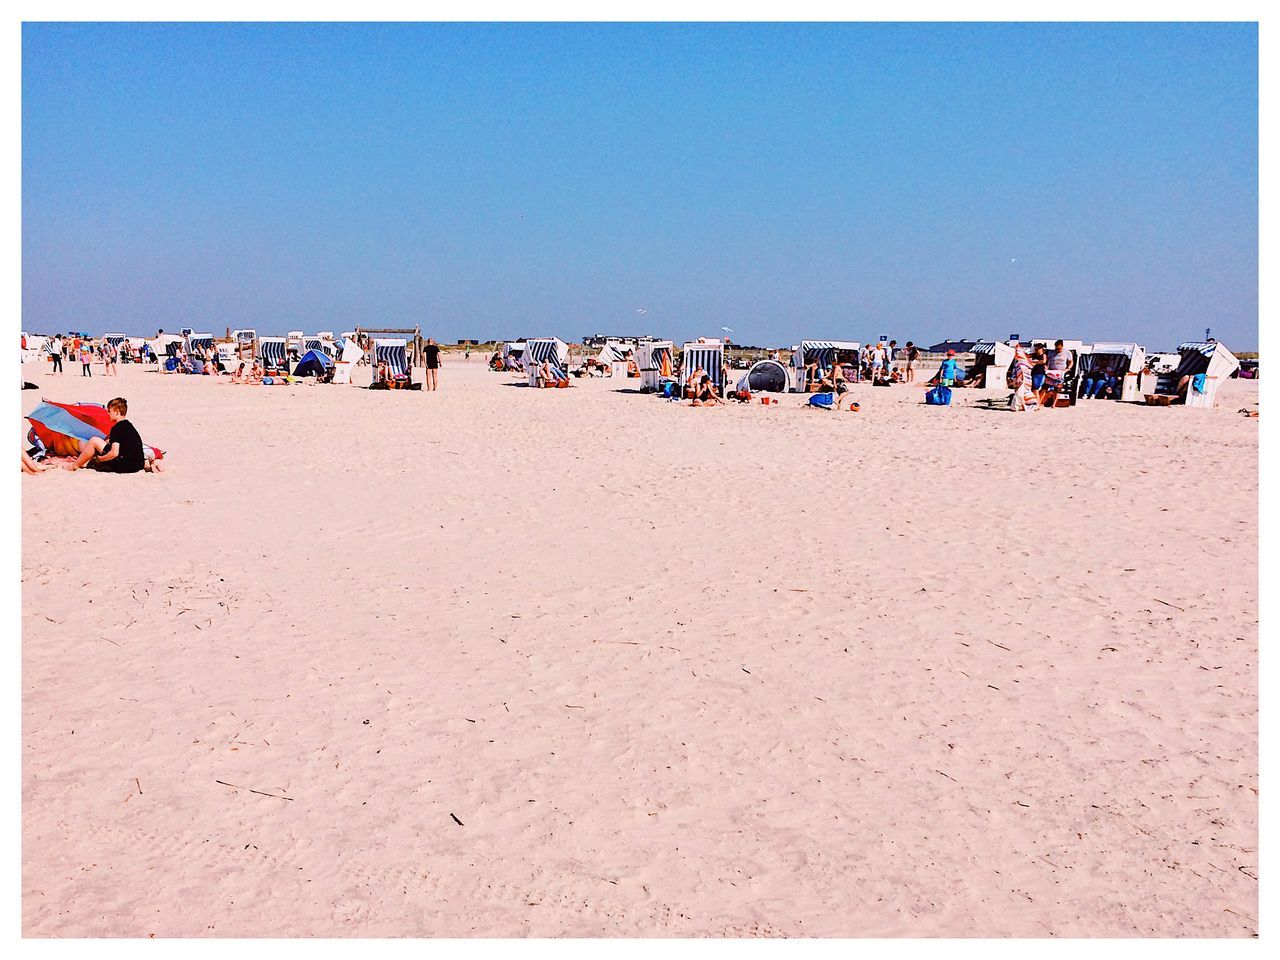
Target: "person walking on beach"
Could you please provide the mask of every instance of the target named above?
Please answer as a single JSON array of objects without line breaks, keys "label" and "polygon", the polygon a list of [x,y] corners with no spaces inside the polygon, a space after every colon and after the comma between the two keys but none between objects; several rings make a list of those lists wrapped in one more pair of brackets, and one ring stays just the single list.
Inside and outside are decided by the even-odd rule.
[{"label": "person walking on beach", "polygon": [[91,369],[92,353],[87,342],[81,344],[79,351],[79,358],[82,365],[82,377],[91,377],[92,373]]},{"label": "person walking on beach", "polygon": [[429,338],[424,348],[425,378],[425,389],[432,391],[437,390],[441,351],[434,338]]},{"label": "person walking on beach", "polygon": [[464,350],[464,362],[469,363],[470,355],[470,348],[468,344]]},{"label": "person walking on beach", "polygon": [[114,376],[118,375],[116,367],[117,357],[116,347],[109,341],[104,341],[102,348],[102,356],[104,364],[104,375],[109,376]]},{"label": "person walking on beach", "polygon": [[61,336],[57,335],[54,339],[52,345],[51,354],[53,365],[52,373],[63,374],[63,368],[64,346]]}]

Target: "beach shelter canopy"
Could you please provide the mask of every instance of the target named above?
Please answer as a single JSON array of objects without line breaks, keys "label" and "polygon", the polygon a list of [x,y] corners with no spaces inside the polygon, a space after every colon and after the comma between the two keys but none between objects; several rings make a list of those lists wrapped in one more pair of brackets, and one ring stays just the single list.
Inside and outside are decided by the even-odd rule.
[{"label": "beach shelter canopy", "polygon": [[317,376],[332,368],[333,362],[324,352],[317,350],[309,350],[299,361],[294,370],[294,375],[299,377],[312,376]]},{"label": "beach shelter canopy", "polygon": [[779,362],[767,359],[755,362],[745,376],[739,380],[738,389],[753,392],[784,393],[788,390],[789,380],[786,368]]}]

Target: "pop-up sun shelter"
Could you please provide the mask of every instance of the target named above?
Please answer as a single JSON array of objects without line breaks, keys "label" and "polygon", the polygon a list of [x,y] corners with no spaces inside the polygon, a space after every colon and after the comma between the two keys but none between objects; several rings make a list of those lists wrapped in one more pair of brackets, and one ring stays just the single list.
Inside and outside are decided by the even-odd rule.
[{"label": "pop-up sun shelter", "polygon": [[334,363],[325,353],[319,350],[309,350],[300,360],[293,371],[293,375],[299,377],[318,376],[323,374],[333,367]]},{"label": "pop-up sun shelter", "polygon": [[[106,437],[114,424],[105,406],[89,403],[68,404],[44,401],[25,417],[32,425],[32,430],[52,456],[76,457],[80,452],[82,443],[94,437]],[[144,444],[144,451],[148,459],[163,459],[163,451]]]},{"label": "pop-up sun shelter", "polygon": [[724,387],[724,345],[718,340],[706,340],[697,342],[686,342],[683,347],[680,378],[682,383],[687,385],[690,377],[696,369],[701,368],[708,376],[723,397]]},{"label": "pop-up sun shelter", "polygon": [[642,392],[659,391],[661,380],[673,378],[673,343],[669,341],[650,341],[639,346],[635,357],[640,373]]},{"label": "pop-up sun shelter", "polygon": [[1118,381],[1120,386],[1112,398],[1125,401],[1137,401],[1141,399],[1139,380],[1145,365],[1145,349],[1136,343],[1102,342],[1094,344],[1079,356],[1080,375],[1077,379],[1077,384],[1083,384],[1090,374],[1105,364],[1110,366],[1111,371]]},{"label": "pop-up sun shelter", "polygon": [[557,381],[568,382],[568,346],[557,338],[535,338],[525,341],[525,365],[526,381],[529,386],[537,386],[537,375],[542,363],[547,362],[553,378]]},{"label": "pop-up sun shelter", "polygon": [[792,362],[793,369],[792,388],[795,392],[807,392],[806,370],[809,364],[816,363],[817,367],[813,380],[814,383],[828,375],[834,363],[852,363],[855,371],[859,370],[858,353],[862,344],[857,342],[845,341],[802,340],[795,350]]},{"label": "pop-up sun shelter", "polygon": [[756,362],[738,382],[737,387],[739,391],[748,391],[752,393],[786,393],[789,386],[789,380],[786,368],[778,361],[766,359]]},{"label": "pop-up sun shelter", "polygon": [[1239,360],[1219,342],[1187,342],[1180,344],[1178,349],[1181,359],[1176,371],[1157,377],[1155,395],[1176,395],[1183,376],[1190,378],[1184,394],[1186,406],[1210,408],[1216,405],[1216,392],[1219,386],[1239,368]]},{"label": "pop-up sun shelter", "polygon": [[1008,391],[1008,377],[1014,362],[1014,348],[1008,344],[996,341],[979,341],[974,344],[972,351],[976,358],[966,376],[966,383],[980,374],[983,378],[983,388],[1002,391]]}]

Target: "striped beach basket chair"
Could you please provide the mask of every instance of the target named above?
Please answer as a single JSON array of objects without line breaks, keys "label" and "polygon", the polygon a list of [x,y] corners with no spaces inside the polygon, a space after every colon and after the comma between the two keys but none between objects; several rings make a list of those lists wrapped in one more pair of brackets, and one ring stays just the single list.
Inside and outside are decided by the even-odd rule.
[{"label": "striped beach basket chair", "polygon": [[543,362],[547,363],[553,378],[558,383],[568,383],[568,345],[557,338],[535,338],[526,341],[524,359],[527,385],[537,386],[538,373]]},{"label": "striped beach basket chair", "polygon": [[287,369],[287,361],[286,342],[284,337],[260,337],[258,341],[258,358],[266,372],[279,372]]}]

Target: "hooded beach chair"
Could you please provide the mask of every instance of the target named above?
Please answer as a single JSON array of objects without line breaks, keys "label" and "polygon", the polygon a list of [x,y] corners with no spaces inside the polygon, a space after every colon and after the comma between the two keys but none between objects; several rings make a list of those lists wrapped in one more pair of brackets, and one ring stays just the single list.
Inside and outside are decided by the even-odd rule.
[{"label": "hooded beach chair", "polygon": [[568,383],[568,346],[557,338],[536,338],[525,341],[524,365],[527,385],[536,387],[538,374],[543,362],[547,362],[554,381]]},{"label": "hooded beach chair", "polygon": [[1015,350],[1010,344],[994,341],[977,341],[972,349],[975,359],[965,378],[966,383],[978,376],[983,376],[983,389],[1007,392],[1009,373],[1015,362]]},{"label": "hooded beach chair", "polygon": [[681,387],[688,386],[689,378],[696,369],[701,368],[708,376],[722,398],[724,397],[724,344],[717,340],[705,340],[698,342],[685,342],[682,354],[680,379]]},{"label": "hooded beach chair", "polygon": [[262,365],[265,372],[281,372],[287,370],[287,361],[286,342],[283,337],[269,337],[265,336],[258,339],[258,360]]},{"label": "hooded beach chair", "polygon": [[1184,395],[1184,404],[1190,407],[1211,408],[1217,404],[1217,388],[1240,367],[1239,360],[1221,344],[1215,341],[1200,342],[1186,342],[1179,345],[1178,350],[1181,359],[1177,368],[1171,373],[1158,375],[1154,395],[1161,397],[1177,396],[1179,385],[1183,377],[1191,377]]},{"label": "hooded beach chair", "polygon": [[817,368],[812,382],[816,382],[829,374],[834,363],[852,363],[854,370],[859,371],[858,353],[861,347],[860,342],[844,341],[802,340],[795,348],[792,361],[792,391],[804,393],[808,390],[807,371],[809,363],[817,363]]},{"label": "hooded beach chair", "polygon": [[214,349],[214,336],[210,333],[192,333],[187,339],[187,353],[203,359],[206,351]]},{"label": "hooded beach chair", "polygon": [[671,380],[674,374],[673,357],[673,343],[669,341],[650,341],[639,346],[636,352],[635,359],[640,372],[640,388],[642,392],[659,392],[663,380]]},{"label": "hooded beach chair", "polygon": [[385,363],[391,376],[404,385],[399,389],[421,390],[421,384],[414,384],[412,377],[412,368],[408,354],[408,341],[401,339],[375,339],[373,343],[374,349],[374,364],[375,374],[380,365]]},{"label": "hooded beach chair", "polygon": [[1078,358],[1080,372],[1077,382],[1080,390],[1093,372],[1108,364],[1117,380],[1117,387],[1110,398],[1125,401],[1141,401],[1140,376],[1145,366],[1145,349],[1136,343],[1100,342],[1083,351]]}]

